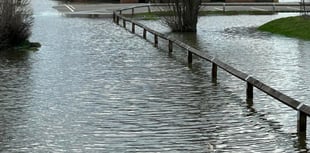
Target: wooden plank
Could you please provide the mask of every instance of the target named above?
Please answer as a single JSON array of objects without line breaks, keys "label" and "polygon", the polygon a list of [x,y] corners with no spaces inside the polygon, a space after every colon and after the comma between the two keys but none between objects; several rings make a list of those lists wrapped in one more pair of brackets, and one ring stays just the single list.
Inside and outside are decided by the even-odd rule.
[{"label": "wooden plank", "polygon": [[[252,77],[250,77],[247,81],[250,83],[258,89],[267,94],[283,103],[292,108],[296,110],[298,110],[297,108],[301,103],[286,95],[285,95],[279,91],[276,90],[267,85]],[[308,115],[310,115],[310,112],[304,112]],[[310,110],[309,108],[308,108],[304,110]],[[304,107],[306,107],[305,105]]]},{"label": "wooden plank", "polygon": [[218,65],[218,67],[222,68],[222,69],[238,78],[244,81],[247,81],[245,80],[249,75],[247,74],[242,72],[227,64],[223,62],[218,59],[216,59],[216,58],[212,61]]}]

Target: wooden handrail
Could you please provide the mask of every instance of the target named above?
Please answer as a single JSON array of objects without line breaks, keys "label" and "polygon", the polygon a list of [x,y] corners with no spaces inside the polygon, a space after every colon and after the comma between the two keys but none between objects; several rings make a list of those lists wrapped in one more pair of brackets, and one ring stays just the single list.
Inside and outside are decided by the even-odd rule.
[{"label": "wooden handrail", "polygon": [[[253,97],[253,87],[254,87],[270,96],[288,106],[297,111],[298,111],[297,128],[298,133],[306,133],[307,116],[310,116],[310,108],[309,106],[294,99],[273,88],[258,80],[250,75],[239,70],[229,65],[214,57],[192,47],[177,39],[169,37],[166,35],[156,31],[132,19],[126,17],[117,13],[126,10],[130,10],[136,8],[149,7],[150,5],[142,5],[134,7],[127,8],[120,10],[114,11],[113,16],[114,17],[113,21],[118,23],[120,18],[121,19],[127,22],[131,22],[133,26],[131,31],[134,33],[135,25],[143,29],[143,38],[146,39],[147,32],[154,35],[154,46],[158,48],[158,37],[165,40],[168,40],[168,48],[169,52],[173,52],[173,44],[174,44],[186,50],[188,54],[188,62],[192,64],[192,55],[195,55],[203,59],[212,63],[212,78],[217,78],[217,71],[218,67],[243,81],[247,84],[247,98],[252,99]],[[126,26],[124,21],[124,28]],[[162,6],[164,5],[159,5]]]}]

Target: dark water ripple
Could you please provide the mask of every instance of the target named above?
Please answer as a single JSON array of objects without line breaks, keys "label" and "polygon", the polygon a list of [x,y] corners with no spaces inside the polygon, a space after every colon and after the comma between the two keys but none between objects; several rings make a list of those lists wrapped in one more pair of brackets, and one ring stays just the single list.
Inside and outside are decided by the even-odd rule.
[{"label": "dark water ripple", "polygon": [[169,152],[292,152],[306,147],[298,141],[294,133],[287,133],[277,129],[283,125],[268,117],[263,113],[258,113],[241,97],[235,91],[231,91],[231,87],[212,82],[210,77],[203,68],[191,68],[168,56],[166,52],[156,49],[147,42],[114,25],[110,20],[69,18],[62,17],[49,7],[55,3],[48,0],[34,0],[35,13],[36,21],[34,26],[32,40],[41,42],[42,46],[38,52],[30,52],[0,53],[0,152]]}]

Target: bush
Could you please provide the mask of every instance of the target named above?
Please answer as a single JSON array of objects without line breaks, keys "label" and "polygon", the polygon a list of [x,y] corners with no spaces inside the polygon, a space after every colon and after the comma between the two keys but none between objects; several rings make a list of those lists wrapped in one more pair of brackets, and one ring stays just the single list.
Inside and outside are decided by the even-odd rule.
[{"label": "bush", "polygon": [[199,11],[201,2],[201,0],[165,0],[165,1],[168,5],[168,6],[165,10],[161,10],[170,14],[168,15],[163,17],[163,19],[164,23],[168,25],[172,30],[172,31],[181,32],[196,32],[197,28],[198,16]]},{"label": "bush", "polygon": [[31,34],[31,29],[33,22],[32,11],[29,6],[30,2],[30,0],[1,0],[0,3],[0,49],[7,48],[20,45],[27,41]]}]

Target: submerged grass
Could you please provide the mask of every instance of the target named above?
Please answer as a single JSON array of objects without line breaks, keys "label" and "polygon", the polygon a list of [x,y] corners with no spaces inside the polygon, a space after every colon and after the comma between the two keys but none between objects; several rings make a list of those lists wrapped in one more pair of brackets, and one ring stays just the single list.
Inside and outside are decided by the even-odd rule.
[{"label": "submerged grass", "polygon": [[278,19],[274,20],[259,27],[258,29],[262,31],[265,31],[277,34],[285,35],[285,36],[298,38],[306,40],[310,40],[310,17],[308,16],[298,16],[294,17],[290,17]]}]

